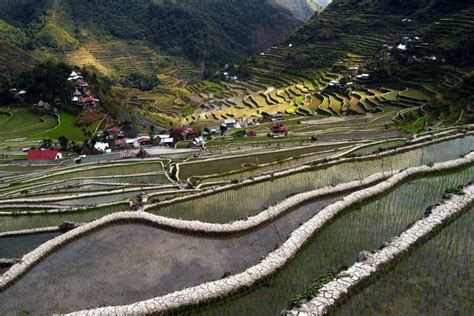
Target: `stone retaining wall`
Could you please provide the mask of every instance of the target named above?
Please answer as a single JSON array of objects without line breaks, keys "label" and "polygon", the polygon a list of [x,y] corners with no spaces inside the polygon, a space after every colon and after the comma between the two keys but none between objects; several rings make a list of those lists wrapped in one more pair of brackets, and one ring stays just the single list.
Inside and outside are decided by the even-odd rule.
[{"label": "stone retaining wall", "polygon": [[[281,246],[269,254],[259,263],[240,273],[221,280],[206,283],[162,296],[125,306],[105,307],[93,310],[77,312],[76,315],[118,314],[146,314],[166,312],[177,308],[194,305],[225,297],[240,290],[251,286],[281,269],[317,231],[343,211],[396,187],[399,184],[415,176],[426,174],[432,174],[466,166],[474,163],[474,152],[463,158],[436,164],[432,167],[424,166],[409,168],[374,186],[352,193],[341,200],[323,209],[311,219],[295,230]],[[108,222],[101,219],[78,228],[47,242],[23,257],[21,262],[15,265],[0,278],[0,290],[10,285],[18,278],[49,254],[71,241],[106,225],[115,222],[112,215]]]},{"label": "stone retaining wall", "polygon": [[54,209],[49,209],[34,211],[36,210],[30,211],[17,211],[19,212],[0,211],[0,219],[4,216],[21,216],[26,215],[24,216],[35,215],[47,215],[68,213],[83,212],[100,209],[103,208],[108,207],[125,204],[129,205],[129,201],[119,201],[115,202],[100,204],[94,206],[90,206],[70,208],[58,208],[56,205]]},{"label": "stone retaining wall", "polygon": [[[53,189],[46,189],[40,190],[40,188],[45,187],[49,187],[53,185],[60,185],[63,183],[70,181],[96,180],[99,179],[109,179],[126,178],[129,176],[101,176],[99,177],[82,177],[63,180],[50,182],[41,182],[36,185],[24,187],[10,191],[3,191],[0,195],[0,199],[8,198],[13,196],[16,194],[22,194],[21,192],[25,190],[38,189],[38,191],[30,192],[38,195],[36,196],[47,195],[53,193],[63,193],[54,191],[59,190],[63,188]],[[97,182],[94,181],[81,184],[77,187],[92,185],[105,186],[121,186],[125,187],[129,186],[134,187],[140,186],[140,184],[134,183],[130,183],[122,182],[118,183],[102,182]],[[161,175],[165,174],[162,172],[153,172],[151,173],[134,174],[130,177],[139,177]],[[167,187],[172,188],[178,186],[175,184],[165,184],[161,187]],[[143,184],[143,186],[147,186],[147,184]]]},{"label": "stone retaining wall", "polygon": [[367,155],[361,157],[349,158],[338,158],[325,162],[325,159],[316,161],[317,165],[310,163],[275,172],[263,174],[250,179],[244,180],[236,184],[229,184],[214,188],[202,191],[198,193],[184,196],[153,204],[146,205],[143,210],[159,207],[166,206],[199,198],[230,190],[236,189],[253,184],[268,181],[273,179],[287,176],[299,173],[311,171],[316,169],[328,167],[347,162],[356,162],[375,159],[385,157],[430,145],[467,136],[474,135],[474,131],[459,132],[457,129],[453,135],[446,136],[429,141],[419,143],[415,141],[413,144],[375,154]]},{"label": "stone retaining wall", "polygon": [[299,307],[287,312],[286,315],[296,315],[300,316],[307,315],[325,315],[336,307],[339,302],[353,294],[355,290],[360,288],[385,266],[393,262],[403,255],[417,244],[431,235],[438,229],[443,226],[452,219],[474,204],[474,183],[464,188],[464,195],[457,195],[445,200],[435,208],[428,210],[428,216],[418,221],[412,226],[401,234],[388,242],[379,250],[375,252],[362,252],[363,259],[339,274],[337,278],[323,286],[315,297],[308,302],[304,303]]},{"label": "stone retaining wall", "polygon": [[77,165],[75,165],[57,169],[54,170],[53,174],[50,174],[52,170],[40,171],[33,172],[34,175],[40,176],[33,179],[31,179],[31,174],[17,174],[10,179],[14,179],[19,182],[22,179],[27,179],[27,181],[22,181],[24,183],[34,182],[43,179],[48,178],[52,176],[62,175],[72,173],[76,173],[82,171],[88,171],[96,169],[117,167],[124,166],[124,167],[133,165],[148,164],[160,163],[162,166],[162,170],[164,170],[164,164],[162,159],[151,159],[147,160],[139,160],[129,161],[111,162],[92,163]]},{"label": "stone retaining wall", "polygon": [[417,175],[440,172],[474,163],[474,152],[463,158],[436,164],[432,167],[424,166],[409,168],[374,186],[352,193],[343,199],[323,209],[311,219],[295,230],[283,244],[264,258],[260,263],[239,274],[223,279],[207,283],[130,305],[105,307],[91,310],[72,313],[72,315],[121,314],[144,314],[161,313],[175,309],[199,304],[225,297],[242,289],[250,287],[260,280],[267,277],[281,269],[315,233],[344,210],[365,201],[391,189],[410,178]]},{"label": "stone retaining wall", "polygon": [[0,238],[7,237],[12,237],[30,235],[46,233],[60,232],[60,230],[59,226],[55,226],[51,227],[47,227],[31,229],[22,230],[6,232],[0,233]]}]

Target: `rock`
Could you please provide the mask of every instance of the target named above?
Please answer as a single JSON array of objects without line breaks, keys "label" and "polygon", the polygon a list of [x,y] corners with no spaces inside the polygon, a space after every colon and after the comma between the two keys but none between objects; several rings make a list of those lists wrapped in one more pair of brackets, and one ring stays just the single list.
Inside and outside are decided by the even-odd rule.
[{"label": "rock", "polygon": [[371,257],[372,253],[368,251],[364,251],[366,250],[362,251],[358,254],[356,261],[357,259],[357,262],[361,262],[365,261]]},{"label": "rock", "polygon": [[4,269],[5,268],[9,268],[13,266],[15,264],[20,262],[22,260],[19,258],[1,258],[0,261],[0,268]]},{"label": "rock", "polygon": [[77,223],[71,222],[66,221],[64,222],[58,226],[61,233],[64,233],[69,231],[78,227]]},{"label": "rock", "polygon": [[221,278],[222,279],[228,278],[228,277],[232,275],[232,273],[230,272],[225,272]]}]

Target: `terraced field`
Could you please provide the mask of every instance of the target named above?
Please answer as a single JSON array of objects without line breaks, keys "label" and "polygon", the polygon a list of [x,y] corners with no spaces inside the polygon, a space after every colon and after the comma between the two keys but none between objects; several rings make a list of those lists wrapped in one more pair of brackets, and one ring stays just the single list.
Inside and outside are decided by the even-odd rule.
[{"label": "terraced field", "polygon": [[[453,313],[468,314],[473,310],[468,294],[472,289],[470,285],[470,277],[472,273],[473,259],[471,250],[473,246],[472,241],[468,236],[472,236],[474,213],[472,208],[457,221],[446,228],[437,236],[418,249],[407,258],[403,260],[384,276],[365,289],[359,294],[342,306],[336,313],[343,315],[351,315],[362,311],[368,315],[374,315],[382,313],[435,313],[441,310],[449,314]],[[385,302],[382,307],[381,302]]]},{"label": "terraced field", "polygon": [[[76,119],[74,115],[60,111],[56,116],[50,115],[40,116],[30,111],[30,108],[13,106],[11,107],[0,107],[0,119],[4,120],[0,132],[0,159],[10,159],[21,158],[26,155],[21,152],[21,148],[27,147],[38,146],[41,140],[48,138],[53,140],[57,140],[59,136],[65,136],[72,141],[82,141],[84,138],[82,128],[75,125]],[[99,121],[89,126],[84,127],[94,134],[101,122]]]},{"label": "terraced field", "polygon": [[[420,90],[413,87],[398,89],[392,89],[381,87],[377,89],[368,89],[363,86],[359,86],[345,91],[333,91],[330,87],[334,81],[338,81],[347,76],[349,68],[367,63],[368,58],[362,55],[334,53],[337,48],[322,45],[321,47],[281,48],[274,47],[266,51],[263,55],[256,57],[252,65],[252,70],[259,75],[249,81],[225,82],[206,82],[191,86],[188,90],[191,94],[199,96],[204,103],[194,114],[183,119],[188,123],[207,124],[230,117],[244,120],[249,117],[263,113],[285,113],[289,116],[304,116],[327,115],[331,116],[364,114],[379,110],[391,105],[403,108],[410,107],[414,108],[419,107],[428,101],[431,96]],[[328,67],[312,71],[300,72],[291,71],[292,65],[287,60],[292,52],[301,49],[323,49],[331,49],[327,62]],[[336,66],[340,68],[342,64],[345,70],[333,73],[331,68]]]},{"label": "terraced field", "polygon": [[[93,65],[117,79],[133,72],[156,76],[164,84],[146,92],[120,86],[113,89],[122,98],[143,131],[152,123],[164,128],[179,126],[217,129],[199,152],[186,159],[93,157],[78,164],[69,159],[53,164],[19,163],[20,149],[65,134],[69,139],[81,141],[82,135],[69,114],[40,117],[22,108],[0,108],[0,314],[145,315],[204,315],[449,314],[472,315],[472,230],[474,198],[474,125],[449,119],[433,122],[427,106],[445,90],[462,81],[470,72],[443,64],[436,76],[415,82],[400,79],[386,84],[360,77],[380,55],[384,46],[405,35],[419,34],[432,43],[457,35],[459,27],[472,32],[474,12],[465,10],[436,22],[402,22],[403,17],[386,14],[387,30],[376,34],[371,29],[382,20],[371,12],[342,16],[328,9],[318,17],[336,40],[318,41],[316,34],[305,44],[291,36],[285,41],[245,61],[249,79],[234,78],[235,66],[226,67],[227,75],[217,73],[206,81],[193,80],[202,72],[186,60],[158,54],[142,42],[117,42],[89,43],[79,50],[65,52],[63,57],[72,63]],[[226,119],[235,118],[241,126],[219,134],[219,125]],[[259,119],[282,113],[283,132],[276,132],[271,119]],[[100,125],[87,127],[94,132]]]},{"label": "terraced field", "polygon": [[[472,11],[466,10],[434,23],[422,23],[412,26],[400,22],[396,16],[387,18],[399,33],[387,32],[376,35],[364,35],[354,34],[341,36],[336,42],[313,42],[301,44],[280,44],[262,52],[245,63],[251,74],[250,79],[243,79],[220,81],[215,79],[187,85],[185,103],[193,99],[193,106],[183,111],[180,103],[171,107],[176,97],[174,93],[160,95],[169,101],[157,103],[161,114],[177,124],[204,126],[218,124],[227,118],[234,118],[243,122],[264,114],[286,113],[287,118],[306,116],[352,116],[379,111],[388,106],[394,106],[416,115],[400,117],[399,124],[410,124],[419,117],[423,107],[439,93],[458,83],[470,73],[452,66],[438,67],[443,70],[437,77],[428,77],[422,82],[402,82],[395,86],[386,86],[357,79],[352,69],[357,68],[359,74],[367,70],[368,63],[374,60],[374,56],[382,51],[384,45],[391,44],[403,35],[410,36],[416,27],[428,42],[439,42],[455,35],[459,28],[467,28],[467,32],[471,31]],[[318,62],[315,66],[298,67],[295,63],[294,56],[314,53],[317,52]],[[359,18],[345,17],[357,24],[358,32],[371,34],[372,25],[366,20],[371,18],[370,14],[362,14]],[[331,12],[324,11],[318,17],[330,32],[334,19],[342,19]],[[334,89],[334,83],[343,80],[342,89]],[[334,33],[340,33],[339,26],[334,25]],[[150,107],[146,112],[154,113]],[[164,120],[160,115],[156,120]],[[185,115],[180,119],[178,113]],[[344,86],[348,81],[352,84]],[[441,34],[441,39],[435,34]]]},{"label": "terraced field", "polygon": [[196,70],[188,61],[181,57],[171,56],[159,53],[157,49],[151,47],[144,42],[136,41],[125,42],[111,39],[106,41],[98,42],[90,41],[76,50],[66,51],[62,57],[67,63],[79,66],[92,65],[105,74],[114,77],[121,77],[133,74],[151,75],[162,74],[169,74],[172,69],[173,71],[172,75],[176,78],[187,80],[196,76]]},{"label": "terraced field", "polygon": [[[374,249],[392,236],[399,234],[412,222],[422,216],[426,208],[441,200],[446,190],[467,184],[474,176],[474,137],[471,132],[449,129],[418,135],[417,140],[394,140],[387,142],[368,142],[348,147],[357,151],[359,156],[341,156],[278,168],[270,174],[259,171],[256,176],[223,185],[216,185],[210,190],[188,190],[174,182],[166,174],[171,161],[152,159],[96,163],[45,170],[33,167],[2,167],[10,174],[1,178],[0,197],[0,257],[19,257],[31,251],[23,260],[32,264],[14,281],[9,279],[27,263],[20,263],[0,276],[0,286],[10,285],[0,290],[0,310],[4,313],[16,313],[19,306],[30,313],[71,312],[101,306],[130,304],[154,297],[162,304],[152,309],[148,302],[133,305],[141,310],[145,305],[157,312],[178,310],[193,314],[270,314],[282,312],[316,277],[354,262],[360,250]],[[304,248],[293,248],[292,261],[269,275],[261,269],[252,282],[242,290],[243,275],[272,258],[282,258],[275,255],[296,237],[297,233],[326,212],[341,206],[341,213],[321,229],[308,235]],[[175,295],[199,289],[201,294],[193,302],[204,300],[211,303],[197,307],[185,300],[176,305],[170,303]],[[281,151],[290,157],[295,157],[327,148],[307,146]],[[189,173],[196,174],[215,159],[178,164],[181,173],[187,164],[198,164]],[[206,288],[226,281],[234,290],[221,287],[222,294],[215,298]],[[227,165],[239,165],[245,156],[229,156],[227,164],[215,163],[223,169],[216,171],[225,174]],[[74,222],[76,226],[63,230],[57,226],[65,221]],[[271,156],[263,152],[259,159],[271,163]],[[369,197],[353,205],[351,201],[369,193]],[[59,300],[56,293],[69,293]],[[257,304],[263,298],[270,304]],[[45,249],[45,254],[34,257]]]}]

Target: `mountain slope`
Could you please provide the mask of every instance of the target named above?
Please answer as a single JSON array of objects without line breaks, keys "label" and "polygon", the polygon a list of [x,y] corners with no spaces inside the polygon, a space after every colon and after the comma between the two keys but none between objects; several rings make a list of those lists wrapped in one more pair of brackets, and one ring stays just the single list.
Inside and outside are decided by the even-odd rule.
[{"label": "mountain slope", "polygon": [[395,118],[398,123],[408,125],[426,121],[432,124],[452,124],[472,121],[474,111],[471,99],[463,96],[473,95],[472,78],[474,67],[474,8],[471,1],[453,3],[447,0],[406,1],[389,0],[367,1],[335,0],[331,5],[281,42],[232,70],[240,78],[246,78],[237,82],[201,83],[190,87],[194,100],[201,96],[202,104],[199,110],[185,118],[184,123],[224,119],[228,117],[247,117],[252,114],[281,112],[290,115],[351,115],[368,111],[383,111],[387,105],[403,108],[405,114]]},{"label": "mountain slope", "polygon": [[[140,0],[130,2],[106,0],[38,0],[21,0],[0,2],[0,26],[11,28],[28,35],[28,42],[19,44],[5,38],[1,39],[21,49],[28,49],[37,59],[54,58],[71,62],[70,58],[64,58],[72,52],[85,51],[99,68],[109,68],[110,72],[125,72],[120,69],[115,69],[113,60],[109,63],[111,59],[123,57],[133,60],[133,56],[116,56],[114,52],[107,51],[107,47],[116,45],[124,47],[137,44],[145,50],[151,50],[149,64],[159,64],[167,61],[160,57],[173,56],[180,56],[196,64],[204,63],[212,69],[215,65],[234,62],[248,55],[270,46],[290,31],[299,26],[300,22],[287,11],[266,1],[204,0],[198,2],[191,0],[174,1]],[[150,69],[149,75],[157,69]],[[94,50],[98,43],[101,48]]]},{"label": "mountain slope", "polygon": [[313,0],[275,0],[276,3],[287,9],[292,12],[294,16],[300,20],[305,21],[309,20],[313,16],[315,12],[322,10],[322,7]]}]

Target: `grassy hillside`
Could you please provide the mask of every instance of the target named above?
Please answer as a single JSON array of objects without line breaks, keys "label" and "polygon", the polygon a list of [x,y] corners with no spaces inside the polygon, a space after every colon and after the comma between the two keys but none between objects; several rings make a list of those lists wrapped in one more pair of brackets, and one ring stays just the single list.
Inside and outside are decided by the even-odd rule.
[{"label": "grassy hillside", "polygon": [[[3,28],[19,35],[2,39],[12,48],[28,52],[30,58],[43,59],[50,57],[78,65],[91,65],[122,86],[111,89],[118,97],[117,112],[145,128],[152,121],[164,127],[189,124],[215,125],[227,118],[246,119],[280,111],[289,116],[329,115],[334,116],[363,114],[369,112],[385,111],[387,106],[403,108],[393,119],[410,127],[417,122],[452,124],[471,120],[473,107],[455,95],[471,95],[474,17],[472,1],[422,0],[376,0],[367,1],[337,0],[279,43],[271,45],[286,30],[299,24],[283,4],[303,8],[303,2],[273,1],[178,1],[136,1],[132,4],[102,0],[80,1],[43,0],[34,5],[28,0],[17,2],[31,19],[29,23],[12,12],[13,6],[0,5],[4,17]],[[359,80],[350,69],[356,67],[360,73],[370,73],[370,79]],[[399,50],[397,45],[418,37],[417,43],[406,43],[406,50]],[[249,55],[246,62],[234,66],[233,61]],[[208,80],[198,80],[203,74]]]}]

